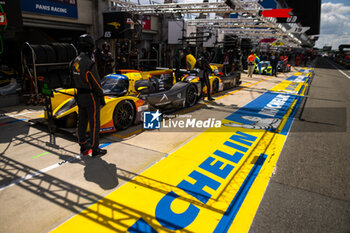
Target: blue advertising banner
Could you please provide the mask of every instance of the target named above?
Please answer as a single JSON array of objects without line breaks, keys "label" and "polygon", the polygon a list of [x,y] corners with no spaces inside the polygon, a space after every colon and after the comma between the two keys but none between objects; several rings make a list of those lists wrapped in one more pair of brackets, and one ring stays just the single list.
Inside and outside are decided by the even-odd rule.
[{"label": "blue advertising banner", "polygon": [[73,18],[78,18],[77,7],[77,0],[21,0],[21,7],[22,11],[41,14],[56,16],[59,16]]},{"label": "blue advertising banner", "polygon": [[259,0],[259,4],[265,8],[263,9],[275,9],[277,8],[277,4],[275,0]]}]

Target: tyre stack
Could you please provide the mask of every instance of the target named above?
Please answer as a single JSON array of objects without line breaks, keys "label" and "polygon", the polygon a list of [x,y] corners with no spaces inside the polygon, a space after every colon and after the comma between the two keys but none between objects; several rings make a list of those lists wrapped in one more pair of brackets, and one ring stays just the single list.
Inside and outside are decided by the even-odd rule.
[{"label": "tyre stack", "polygon": [[[36,65],[41,64],[47,64],[44,66],[37,66],[36,71],[38,79],[38,89],[40,93],[44,83],[48,84],[49,89],[64,88],[69,88],[71,83],[70,81],[69,68],[68,63],[74,59],[77,56],[75,47],[71,44],[59,43],[52,43],[54,44],[40,45],[31,45],[34,51],[34,57]],[[32,55],[29,48],[24,48],[24,56],[28,65],[31,67],[33,67]]]}]

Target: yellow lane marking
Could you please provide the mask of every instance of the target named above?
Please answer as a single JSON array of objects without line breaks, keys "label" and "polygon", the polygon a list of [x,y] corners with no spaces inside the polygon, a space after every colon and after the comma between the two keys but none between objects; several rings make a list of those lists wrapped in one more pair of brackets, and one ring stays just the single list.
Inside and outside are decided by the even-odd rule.
[{"label": "yellow lane marking", "polygon": [[[264,142],[266,146],[264,154],[269,155],[268,161],[262,169],[254,182],[243,203],[228,232],[229,233],[244,233],[248,232],[251,224],[257,211],[274,169],[275,169],[277,162],[287,138],[287,136],[279,134],[275,134],[267,131],[267,134],[274,134],[269,136],[270,140]],[[297,101],[295,100],[292,104],[277,131],[279,131],[283,128],[295,105]],[[242,168],[243,171],[248,168]],[[244,165],[249,167],[249,164]]]}]

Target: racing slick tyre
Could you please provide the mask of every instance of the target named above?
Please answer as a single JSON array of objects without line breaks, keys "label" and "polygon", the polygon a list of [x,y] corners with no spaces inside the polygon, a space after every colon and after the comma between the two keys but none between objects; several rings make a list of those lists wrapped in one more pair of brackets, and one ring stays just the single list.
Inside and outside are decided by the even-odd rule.
[{"label": "racing slick tyre", "polygon": [[53,43],[52,45],[56,53],[56,58],[57,62],[66,62],[68,61],[67,56],[67,52],[65,47],[61,44],[57,43]]},{"label": "racing slick tyre", "polygon": [[234,79],[234,86],[232,87],[239,87],[240,85],[241,74],[239,72],[236,77]]},{"label": "racing slick tyre", "polygon": [[[40,45],[32,45],[31,47],[33,48],[35,55],[35,63],[38,64],[47,63],[47,55],[44,48]],[[37,74],[44,74],[46,71],[47,73],[47,67],[37,67],[36,72],[37,70]],[[31,53],[28,53],[27,56],[27,61],[31,61]]]},{"label": "racing slick tyre", "polygon": [[192,85],[190,85],[187,87],[186,94],[186,106],[189,107],[190,107],[196,104],[197,100],[197,92],[196,88]]},{"label": "racing slick tyre", "polygon": [[44,48],[40,45],[32,45],[33,51],[34,49],[35,56],[35,60],[36,64],[46,63],[47,61],[47,56]]},{"label": "racing slick tyre", "polygon": [[238,79],[236,76],[233,80],[232,88],[235,87],[239,86],[238,85]]},{"label": "racing slick tyre", "polygon": [[124,100],[120,102],[119,102],[116,107],[113,114],[113,119],[114,125],[117,130],[123,130],[129,127],[134,123],[135,115],[135,108],[133,104],[129,101],[128,100]]},{"label": "racing slick tyre", "polygon": [[219,83],[217,79],[216,78],[213,82],[212,89],[212,93],[214,94],[218,92],[219,87]]},{"label": "racing slick tyre", "polygon": [[62,43],[63,47],[65,47],[67,55],[67,61],[70,61],[76,58],[77,55],[75,50],[73,46],[70,44],[63,44]]},{"label": "racing slick tyre", "polygon": [[[47,62],[50,63],[56,63],[57,59],[56,61],[56,53],[53,47],[49,45],[41,45],[41,46],[45,51],[47,59]],[[47,71],[51,71],[55,69],[55,68],[57,68],[52,66],[47,68]]]}]

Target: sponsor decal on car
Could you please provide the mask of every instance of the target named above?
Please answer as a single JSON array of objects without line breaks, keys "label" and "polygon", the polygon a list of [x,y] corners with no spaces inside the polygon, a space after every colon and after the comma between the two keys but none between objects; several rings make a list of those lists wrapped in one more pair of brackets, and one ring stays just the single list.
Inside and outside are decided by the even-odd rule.
[{"label": "sponsor decal on car", "polygon": [[101,127],[100,132],[111,131],[115,129],[114,127],[108,127],[106,128],[102,128]]}]

